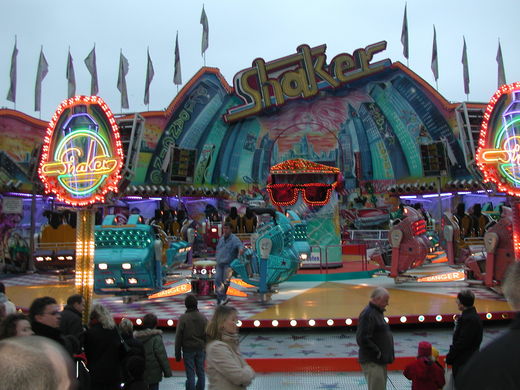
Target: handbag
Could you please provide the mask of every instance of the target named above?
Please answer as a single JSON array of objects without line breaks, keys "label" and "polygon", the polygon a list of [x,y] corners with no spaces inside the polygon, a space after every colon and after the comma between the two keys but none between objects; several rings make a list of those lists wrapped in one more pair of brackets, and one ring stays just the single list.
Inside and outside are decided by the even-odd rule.
[{"label": "handbag", "polygon": [[116,331],[120,339],[120,343],[121,343],[120,347],[120,351],[122,351],[124,355],[125,355],[131,351],[131,348],[126,342],[122,336],[117,326],[115,327]]},{"label": "handbag", "polygon": [[75,374],[78,385],[77,390],[90,390],[91,386],[90,372],[86,365],[86,358],[84,353],[74,355],[75,367]]}]

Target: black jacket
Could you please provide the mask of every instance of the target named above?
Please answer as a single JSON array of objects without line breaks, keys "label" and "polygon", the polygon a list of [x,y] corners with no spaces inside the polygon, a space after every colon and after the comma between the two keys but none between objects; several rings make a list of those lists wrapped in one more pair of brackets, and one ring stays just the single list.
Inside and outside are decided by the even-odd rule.
[{"label": "black jacket", "polygon": [[46,337],[55,341],[64,347],[71,356],[79,351],[79,341],[73,336],[67,336],[63,335],[59,328],[54,328],[37,321],[32,321],[31,325],[33,332],[38,336]]},{"label": "black jacket", "polygon": [[446,357],[446,363],[452,365],[453,371],[453,375],[457,376],[459,370],[471,357],[474,353],[478,351],[483,337],[483,327],[481,319],[476,311],[475,307],[471,307],[463,311],[456,323],[455,330],[453,336],[452,344]]},{"label": "black jacket", "polygon": [[461,370],[456,379],[456,388],[459,390],[493,390],[498,389],[502,390],[515,389],[520,389],[520,347],[520,313],[517,314],[510,329],[504,334],[493,341],[480,351],[473,356]]},{"label": "black jacket", "polygon": [[73,306],[66,305],[61,313],[60,326],[61,332],[65,335],[72,335],[79,339],[77,340],[82,340],[82,336],[84,331],[84,328],[82,324],[82,314],[72,307]]},{"label": "black jacket", "polygon": [[361,313],[359,319],[356,336],[356,340],[359,347],[359,362],[362,364],[372,362],[379,364],[388,364],[394,362],[394,350],[393,337],[389,326],[384,319],[383,310],[377,306],[370,302]]},{"label": "black jacket", "polygon": [[84,347],[87,359],[88,367],[90,371],[92,386],[99,385],[121,384],[121,361],[124,356],[124,352],[121,347],[121,340],[118,332],[115,328],[111,329],[104,329],[100,323],[95,323],[86,331],[85,336]]},{"label": "black jacket", "polygon": [[121,337],[122,337],[129,348],[125,355],[124,359],[122,359],[122,379],[125,384],[130,382],[131,376],[127,368],[127,363],[130,357],[135,356],[139,356],[145,359],[145,352],[143,343],[139,340],[133,337],[133,334],[127,334],[121,333]]}]

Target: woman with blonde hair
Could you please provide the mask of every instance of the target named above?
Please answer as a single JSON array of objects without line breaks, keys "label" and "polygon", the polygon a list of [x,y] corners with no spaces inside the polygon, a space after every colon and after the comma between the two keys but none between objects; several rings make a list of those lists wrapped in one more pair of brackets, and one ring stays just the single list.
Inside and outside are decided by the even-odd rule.
[{"label": "woman with blonde hair", "polygon": [[226,390],[245,389],[254,379],[255,373],[240,354],[239,347],[237,320],[237,311],[234,307],[221,305],[216,308],[215,312],[206,329],[207,339],[208,343],[206,349],[206,371],[209,384],[209,390]]},{"label": "woman with blonde hair", "polygon": [[88,368],[90,372],[92,390],[119,390],[121,383],[121,363],[125,353],[122,347],[121,338],[115,324],[113,317],[106,307],[100,304],[93,304],[90,316],[89,327],[85,334],[85,342],[84,347],[88,363]]}]

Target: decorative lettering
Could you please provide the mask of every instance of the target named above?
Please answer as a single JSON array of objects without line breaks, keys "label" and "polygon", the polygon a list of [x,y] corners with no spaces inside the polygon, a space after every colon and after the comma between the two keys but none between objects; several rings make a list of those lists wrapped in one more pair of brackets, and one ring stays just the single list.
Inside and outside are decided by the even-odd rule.
[{"label": "decorative lettering", "polygon": [[251,67],[236,74],[234,78],[235,93],[243,100],[244,104],[230,108],[224,116],[226,122],[234,122],[259,113],[273,106],[281,106],[288,100],[313,97],[322,89],[334,89],[365,76],[379,71],[392,63],[387,59],[375,63],[371,63],[373,56],[377,53],[385,50],[387,43],[383,41],[357,50],[352,55],[344,53],[333,58],[329,65],[327,65],[325,52],[326,44],[312,48],[307,45],[300,45],[295,54],[276,60],[267,63],[261,58],[254,60]]}]

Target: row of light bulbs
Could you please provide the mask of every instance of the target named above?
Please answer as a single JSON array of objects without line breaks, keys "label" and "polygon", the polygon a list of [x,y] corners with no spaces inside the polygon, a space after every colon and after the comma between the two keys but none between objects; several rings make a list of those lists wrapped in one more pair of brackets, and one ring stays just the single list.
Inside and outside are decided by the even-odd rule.
[{"label": "row of light bulbs", "polygon": [[[325,323],[329,326],[343,326],[343,322],[347,326],[352,326],[354,322],[352,318],[347,318],[344,320],[334,319],[328,319]],[[279,320],[253,320],[253,326],[257,328],[262,325],[272,327],[279,327]],[[314,327],[316,324],[316,320],[312,319],[306,320],[299,320],[292,319],[289,323],[291,327],[296,327],[300,322],[300,326],[307,326]],[[486,313],[484,317],[488,320],[497,319],[508,319],[510,314],[506,313],[498,314]],[[447,321],[456,319],[458,315],[439,315],[441,314],[435,316],[435,321],[438,322]],[[401,316],[398,321],[403,324],[408,322],[411,317]],[[417,316],[417,321],[421,323],[425,321],[426,317],[422,315]],[[170,319],[166,321],[168,326],[174,326],[174,320]],[[142,325],[142,319],[139,318],[134,322],[138,325]],[[237,320],[237,326],[240,327],[243,325],[243,321]],[[388,324],[391,320],[385,315],[384,319]]]}]

